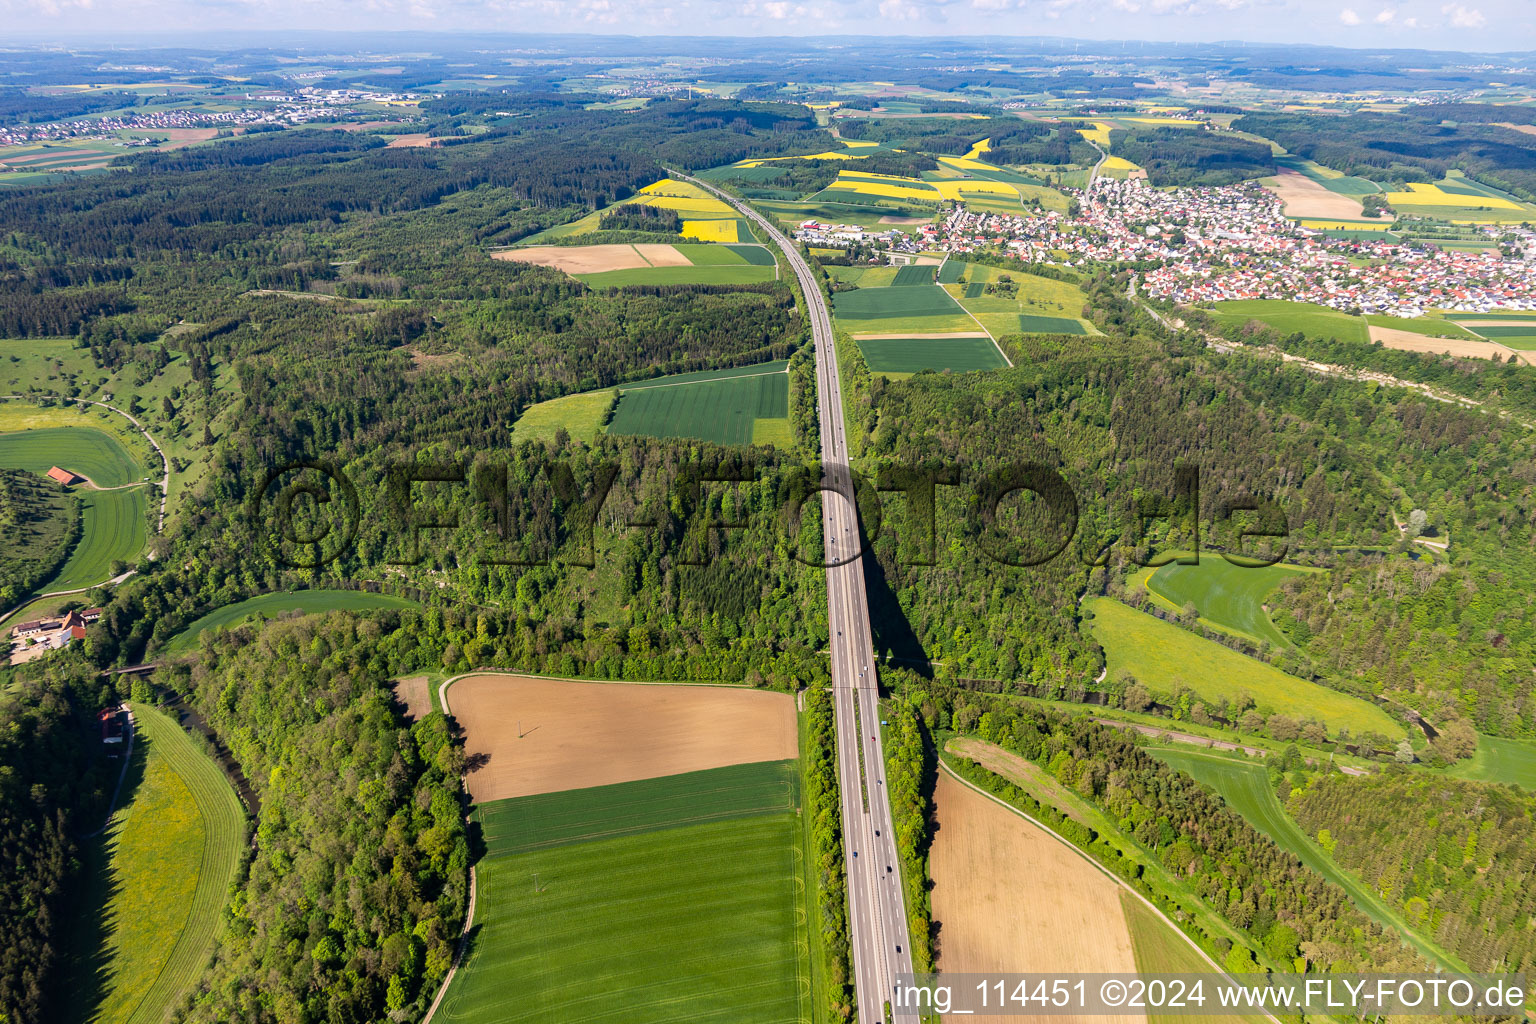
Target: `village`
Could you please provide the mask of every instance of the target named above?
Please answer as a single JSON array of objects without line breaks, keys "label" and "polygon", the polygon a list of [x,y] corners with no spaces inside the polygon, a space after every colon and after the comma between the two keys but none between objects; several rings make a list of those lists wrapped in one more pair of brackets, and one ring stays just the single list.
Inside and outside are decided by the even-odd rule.
[{"label": "village", "polygon": [[[220,128],[265,124],[301,125],[316,121],[331,121],[358,113],[351,106],[364,103],[395,105],[414,104],[420,97],[406,93],[380,93],[362,90],[305,87],[296,90],[246,93],[243,100],[256,105],[234,110],[158,109],[96,117],[87,116],[42,124],[0,125],[0,146],[72,139],[106,139],[121,131]],[[137,140],[124,140],[124,147],[145,144]]]},{"label": "village", "polygon": [[1536,231],[1515,224],[1482,227],[1489,247],[1470,252],[1370,235],[1334,237],[1285,218],[1280,199],[1256,184],[1159,190],[1142,180],[1098,178],[1088,191],[1064,190],[1073,200],[1071,213],[1046,210],[1014,214],[972,210],[960,204],[935,223],[921,226],[913,234],[810,221],[798,225],[797,238],[810,245],[877,245],[895,262],[921,250],[959,255],[1000,251],[1028,263],[1085,267],[1097,264],[1133,265],[1142,271],[1140,286],[1147,295],[1188,304],[1248,299],[1281,299],[1316,304],[1343,311],[1413,318],[1432,308],[1467,312],[1536,309]]}]

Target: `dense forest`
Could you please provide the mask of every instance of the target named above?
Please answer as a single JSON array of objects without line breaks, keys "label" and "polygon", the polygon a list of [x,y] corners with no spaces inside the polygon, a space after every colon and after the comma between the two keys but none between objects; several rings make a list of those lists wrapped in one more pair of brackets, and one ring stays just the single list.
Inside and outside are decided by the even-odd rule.
[{"label": "dense forest", "polygon": [[1232,128],[1274,140],[1292,153],[1344,172],[1386,182],[1434,181],[1444,177],[1447,171],[1455,167],[1482,181],[1528,200],[1536,198],[1536,154],[1525,135],[1512,129],[1493,125],[1426,123],[1426,119],[1361,112],[1345,116],[1290,112],[1286,113],[1250,113],[1232,123]]},{"label": "dense forest", "polygon": [[95,710],[106,705],[110,693],[76,655],[66,653],[29,666],[27,683],[0,705],[0,1017],[19,1022],[58,1020],[66,994],[67,936],[81,869],[79,838],[100,828],[108,797],[117,778],[120,762],[97,756],[89,739],[96,729]]},{"label": "dense forest", "polygon": [[1232,135],[1208,130],[1167,126],[1132,130],[1116,129],[1110,133],[1111,149],[1114,154],[1146,168],[1150,183],[1157,187],[1180,186],[1221,186],[1276,173],[1276,166],[1270,148],[1266,145]]},{"label": "dense forest", "polygon": [[213,966],[193,1000],[189,1021],[318,1022],[377,1020],[422,1010],[450,965],[468,900],[468,851],[459,792],[463,753],[450,739],[444,717],[434,714],[412,726],[402,725],[386,684],[390,674],[415,645],[412,635],[386,616],[374,623],[336,614],[227,633],[207,641],[196,664],[157,676],[156,682],[178,691],[212,725],[255,787],[261,806],[254,859],[234,896]]},{"label": "dense forest", "polygon": [[1312,837],[1399,911],[1407,921],[1461,956],[1474,971],[1519,973],[1536,966],[1536,934],[1529,925],[1536,915],[1536,888],[1531,884],[1536,858],[1536,798],[1513,787],[1488,786],[1397,769],[1361,778],[1318,774],[1305,787],[1291,792],[1287,808]]}]

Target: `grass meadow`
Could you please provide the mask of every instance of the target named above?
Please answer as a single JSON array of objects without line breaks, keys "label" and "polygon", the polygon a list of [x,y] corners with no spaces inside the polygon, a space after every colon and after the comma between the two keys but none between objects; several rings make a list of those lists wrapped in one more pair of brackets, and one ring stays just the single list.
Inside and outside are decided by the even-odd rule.
[{"label": "grass meadow", "polygon": [[1245,324],[1251,320],[1258,320],[1272,327],[1283,335],[1299,332],[1312,337],[1362,342],[1370,340],[1365,320],[1319,305],[1278,300],[1235,300],[1217,303],[1210,312],[1219,323]]},{"label": "grass meadow", "polygon": [[1180,611],[1185,604],[1194,604],[1203,623],[1256,642],[1264,642],[1283,647],[1288,644],[1264,608],[1268,595],[1286,578],[1309,570],[1281,565],[1258,568],[1249,568],[1233,565],[1224,558],[1207,555],[1196,565],[1169,564],[1151,573],[1144,583],[1151,595],[1162,600],[1170,610]]},{"label": "grass meadow", "polygon": [[685,1020],[726,1024],[799,1024],[810,1019],[808,936],[794,762],[767,762],[544,796],[501,801],[478,808],[487,851],[477,867],[477,908],[467,956],[440,1009],[438,1020],[476,1024],[558,1021],[568,1024],[619,1019],[636,1024]]},{"label": "grass meadow", "polygon": [[[1093,332],[1078,316],[1086,302],[1086,296],[1078,287],[1069,283],[980,264],[965,264],[963,273],[958,275],[946,265],[946,277],[954,279],[946,290],[996,338],[1019,333],[1087,334]],[[1016,295],[984,294],[986,287],[997,282],[1005,275],[1018,286]]]},{"label": "grass meadow", "polygon": [[1248,763],[1225,756],[1182,749],[1154,748],[1149,753],[1217,792],[1232,810],[1330,882],[1343,888],[1356,907],[1386,928],[1394,931],[1424,956],[1454,969],[1465,969],[1461,963],[1412,930],[1390,905],[1339,865],[1288,816],[1270,784],[1268,771],[1262,764]]},{"label": "grass meadow", "polygon": [[89,426],[57,426],[0,435],[0,465],[43,475],[54,465],[91,478],[100,487],[115,487],[143,479],[149,472],[116,437]]},{"label": "grass meadow", "polygon": [[[1120,895],[1122,908],[1131,937],[1137,972],[1151,974],[1208,973],[1213,970],[1209,962],[1178,933],[1140,899],[1123,891]],[[1149,1024],[1232,1024],[1236,1020],[1246,1024],[1262,1024],[1268,1019],[1258,1014],[1162,1014],[1148,1011],[1146,1018]]]},{"label": "grass meadow", "polygon": [[82,508],[82,530],[80,539],[57,574],[38,589],[42,593],[91,587],[111,579],[113,562],[134,563],[144,548],[147,536],[146,515],[149,497],[152,492],[146,486],[117,491],[78,490]]},{"label": "grass meadow", "polygon": [[1536,791],[1536,740],[1513,739],[1489,736],[1479,736],[1478,745],[1471,759],[1458,765],[1452,770],[1452,774],[1468,780],[1517,785],[1528,790]]},{"label": "grass meadow", "polygon": [[527,408],[514,424],[513,441],[553,441],[557,430],[563,427],[571,437],[590,442],[600,431],[615,393],[612,389],[570,395],[537,403]]},{"label": "grass meadow", "polygon": [[237,797],[217,765],[171,716],[148,706],[135,706],[137,784],[114,815],[105,838],[89,853],[105,907],[97,900],[82,901],[102,931],[94,956],[85,950],[79,965],[100,980],[100,988],[81,979],[76,998],[93,1005],[79,1007],[79,1018],[98,1024],[158,1024],[196,982],[210,956],[230,884],[236,876],[245,837],[245,819]]},{"label": "grass meadow", "polygon": [[307,614],[332,611],[362,611],[383,608],[417,607],[417,602],[405,598],[362,591],[317,589],[294,592],[274,592],[247,599],[215,610],[197,619],[168,642],[158,654],[170,656],[186,653],[196,649],[198,635],[206,630],[232,626],[251,616],[259,616],[264,619],[295,611]]},{"label": "grass meadow", "polygon": [[1105,651],[1111,678],[1126,670],[1157,694],[1170,695],[1185,687],[1207,700],[1230,699],[1241,693],[1249,694],[1261,709],[1302,718],[1317,718],[1333,732],[1346,727],[1355,736],[1371,731],[1395,739],[1404,736],[1404,728],[1374,704],[1294,676],[1108,598],[1094,598],[1084,604],[1093,614],[1092,633]]}]

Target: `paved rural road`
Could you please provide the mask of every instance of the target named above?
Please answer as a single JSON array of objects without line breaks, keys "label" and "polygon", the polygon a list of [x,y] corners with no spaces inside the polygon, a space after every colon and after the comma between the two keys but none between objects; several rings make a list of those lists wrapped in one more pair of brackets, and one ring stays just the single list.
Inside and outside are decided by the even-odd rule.
[{"label": "paved rural road", "polygon": [[860,1020],[866,1024],[885,1019],[882,1005],[891,1000],[897,975],[913,973],[910,945],[884,769],[877,681],[860,545],[841,404],[841,393],[830,317],[819,284],[794,244],[755,210],[706,183],[671,172],[715,194],[738,209],[781,248],[801,286],[811,318],[815,348],[823,469],[830,490],[823,493],[824,551],[826,555],[830,642],[850,911],[850,931]]}]

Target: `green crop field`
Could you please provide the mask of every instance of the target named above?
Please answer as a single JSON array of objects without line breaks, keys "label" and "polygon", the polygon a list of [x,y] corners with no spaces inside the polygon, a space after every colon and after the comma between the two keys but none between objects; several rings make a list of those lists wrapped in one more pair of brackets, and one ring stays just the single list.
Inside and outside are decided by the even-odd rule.
[{"label": "green crop field", "polygon": [[[1132,943],[1137,972],[1151,974],[1208,973],[1214,970],[1209,962],[1172,926],[1167,923],[1140,899],[1124,891],[1119,895]],[[1222,1015],[1164,1014],[1149,1012],[1146,1018],[1149,1024],[1231,1024],[1235,1021],[1242,1021],[1246,1024],[1262,1024],[1268,1019],[1260,1015],[1226,1014]]]},{"label": "green crop field", "polygon": [[[776,266],[776,259],[773,251],[763,245],[741,243],[737,244],[727,244],[722,247],[737,253],[748,265],[772,267]],[[739,229],[740,233],[745,234]]]},{"label": "green crop field", "polygon": [[1424,956],[1454,969],[1465,969],[1461,963],[1409,928],[1404,920],[1376,894],[1339,865],[1286,814],[1269,782],[1269,773],[1261,764],[1247,763],[1223,756],[1180,749],[1155,748],[1148,751],[1161,761],[1192,776],[1195,780],[1215,790],[1232,810],[1330,882],[1341,887],[1358,908],[1384,927],[1393,930]]},{"label": "green crop field", "polygon": [[1454,321],[1481,320],[1507,320],[1513,322],[1524,322],[1536,325],[1536,311],[1493,311],[1485,313],[1452,312],[1444,314],[1446,319]]},{"label": "green crop field", "polygon": [[185,653],[196,648],[198,634],[206,630],[232,626],[253,615],[264,619],[295,611],[307,614],[334,611],[364,611],[382,608],[398,608],[417,607],[418,603],[406,598],[363,591],[315,589],[293,592],[274,592],[247,599],[215,610],[199,618],[170,640],[160,653],[167,656]]},{"label": "green crop field", "polygon": [[1060,317],[1054,317],[1018,314],[1016,331],[1024,333],[1036,333],[1086,335],[1088,331],[1084,324],[1079,320]]},{"label": "green crop field", "polygon": [[870,369],[878,373],[912,373],[930,369],[962,372],[1002,368],[1008,364],[994,343],[989,338],[959,336],[951,338],[928,338],[865,339],[856,341]]},{"label": "green crop field", "polygon": [[961,312],[956,304],[943,289],[937,286],[910,287],[862,288],[856,291],[835,293],[833,297],[836,317],[846,320],[868,320],[901,317],[945,316]]},{"label": "green crop field", "polygon": [[1275,161],[1277,165],[1296,171],[1323,185],[1327,189],[1338,194],[1359,198],[1368,195],[1381,192],[1381,187],[1374,182],[1362,177],[1345,176],[1340,172],[1325,168],[1307,159],[1294,156],[1276,156]]},{"label": "green crop field", "polygon": [[1108,598],[1095,598],[1084,603],[1093,612],[1092,633],[1105,651],[1111,678],[1124,669],[1156,693],[1171,695],[1184,686],[1208,701],[1248,693],[1261,709],[1323,721],[1331,731],[1346,727],[1355,736],[1371,731],[1394,739],[1404,736],[1404,728],[1374,704],[1282,672],[1266,664]]},{"label": "green crop field", "polygon": [[[84,962],[101,968],[108,981],[99,1003],[86,1014],[94,1024],[157,1024],[201,976],[220,923],[229,885],[236,876],[245,839],[245,818],[238,800],[221,770],[171,716],[146,706],[135,706],[136,738],[134,759],[143,776],[113,818],[102,848],[94,852],[107,906],[88,906],[83,911],[108,923],[99,949]],[[81,992],[92,992],[92,985],[82,983]]]},{"label": "green crop field", "polygon": [[1214,627],[1254,641],[1286,646],[1286,641],[1263,607],[1271,591],[1288,577],[1307,571],[1301,568],[1279,565],[1261,568],[1246,568],[1234,565],[1219,556],[1206,555],[1195,565],[1169,564],[1151,574],[1146,583],[1149,592],[1165,601],[1169,610],[1180,611],[1186,603],[1193,604],[1202,620]]},{"label": "green crop field", "polygon": [[491,857],[522,853],[580,842],[613,838],[740,817],[793,812],[797,802],[798,769],[795,760],[750,763],[596,787],[501,800],[477,805],[474,812]]},{"label": "green crop field", "polygon": [[758,420],[788,420],[788,378],[782,361],[725,371],[690,374],[621,388],[621,398],[607,429],[612,434],[663,437],[691,437],[723,444],[752,444]]},{"label": "green crop field", "polygon": [[621,287],[635,285],[703,284],[722,285],[738,285],[768,282],[775,280],[775,269],[772,265],[764,266],[750,265],[743,262],[739,265],[724,265],[714,264],[641,268],[574,275],[577,279],[594,288]]},{"label": "green crop field", "polygon": [[862,288],[876,288],[890,286],[895,279],[898,268],[882,266],[848,266],[830,265],[825,268],[829,276],[839,282],[855,284]]},{"label": "green crop field", "polygon": [[90,478],[100,487],[115,487],[146,478],[149,472],[116,438],[92,427],[50,427],[0,435],[0,466],[22,469],[42,476],[55,465]]},{"label": "green crop field", "polygon": [[965,273],[967,266],[964,262],[953,259],[948,259],[941,266],[937,275],[937,282],[941,284],[953,284]]},{"label": "green crop field", "polygon": [[1433,337],[1443,337],[1473,339],[1479,337],[1472,330],[1461,326],[1448,320],[1431,317],[1422,317],[1409,319],[1380,315],[1365,315],[1364,320],[1370,325],[1411,332]]},{"label": "green crop field", "polygon": [[497,802],[481,809],[488,851],[477,867],[477,908],[468,954],[441,1007],[438,1020],[476,1024],[558,1021],[568,1024],[621,1018],[627,1022],[699,1021],[726,1024],[797,1024],[810,1018],[808,935],[794,793],[794,762],[767,762],[561,794]]},{"label": "green crop field", "polygon": [[935,280],[935,268],[931,266],[907,265],[896,268],[896,273],[892,282],[892,286],[903,287],[929,285],[933,284]]},{"label": "green crop field", "polygon": [[1318,305],[1278,300],[1236,300],[1217,303],[1210,313],[1218,322],[1244,324],[1251,320],[1260,320],[1284,335],[1299,332],[1313,337],[1364,342],[1369,341],[1367,327],[1363,319]]},{"label": "green crop field", "polygon": [[1536,324],[1521,322],[1495,326],[1481,325],[1467,329],[1484,338],[1502,341],[1506,339],[1528,338],[1536,335]]},{"label": "green crop field", "polygon": [[1536,792],[1536,740],[1513,739],[1481,735],[1472,759],[1457,765],[1451,774],[1470,780],[1516,785]]}]

